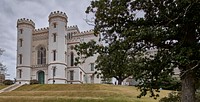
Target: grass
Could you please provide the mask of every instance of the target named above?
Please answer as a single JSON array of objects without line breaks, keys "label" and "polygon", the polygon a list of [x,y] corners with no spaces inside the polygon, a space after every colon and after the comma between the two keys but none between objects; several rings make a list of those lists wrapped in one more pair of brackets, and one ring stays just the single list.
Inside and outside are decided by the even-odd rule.
[{"label": "grass", "polygon": [[153,99],[147,96],[139,99],[138,100],[137,96],[140,92],[135,87],[131,86],[119,86],[103,84],[54,84],[56,85],[49,84],[43,85],[37,84],[39,85],[25,85],[11,92],[5,92],[0,94],[0,102],[159,102],[157,101],[162,97],[163,97],[167,96],[170,91],[162,90],[160,94],[161,97],[160,97],[156,100]]},{"label": "grass", "polygon": [[9,85],[4,85],[0,84],[0,90],[8,86]]}]

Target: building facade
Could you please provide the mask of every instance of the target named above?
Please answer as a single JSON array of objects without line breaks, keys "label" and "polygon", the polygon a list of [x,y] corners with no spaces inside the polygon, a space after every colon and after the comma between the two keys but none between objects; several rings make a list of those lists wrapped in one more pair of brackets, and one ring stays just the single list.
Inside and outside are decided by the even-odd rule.
[{"label": "building facade", "polygon": [[87,58],[83,64],[76,65],[74,64],[77,54],[74,49],[74,46],[83,42],[87,42],[91,40],[95,40],[100,44],[98,36],[94,36],[93,30],[80,32],[78,26],[67,26],[68,21],[68,17],[65,13],[58,11],[54,11],[56,12],[51,12],[48,18],[49,25],[45,28],[35,29],[35,24],[32,20],[23,18],[24,19],[18,19],[17,24],[17,56],[16,75],[17,83],[30,83],[31,80],[38,80],[42,84],[58,84],[93,83],[101,83],[101,79],[94,74],[96,70],[95,71],[94,65],[95,67],[95,62],[94,62],[97,57],[97,55]]}]

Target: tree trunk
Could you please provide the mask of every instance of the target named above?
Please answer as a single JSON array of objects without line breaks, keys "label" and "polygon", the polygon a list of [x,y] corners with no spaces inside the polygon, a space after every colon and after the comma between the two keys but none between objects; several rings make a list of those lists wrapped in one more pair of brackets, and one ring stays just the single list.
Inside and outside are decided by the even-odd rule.
[{"label": "tree trunk", "polygon": [[118,79],[118,85],[122,85],[123,79]]},{"label": "tree trunk", "polygon": [[182,86],[181,95],[181,102],[195,102],[195,73],[192,71],[188,71],[183,77],[182,75],[181,82]]}]

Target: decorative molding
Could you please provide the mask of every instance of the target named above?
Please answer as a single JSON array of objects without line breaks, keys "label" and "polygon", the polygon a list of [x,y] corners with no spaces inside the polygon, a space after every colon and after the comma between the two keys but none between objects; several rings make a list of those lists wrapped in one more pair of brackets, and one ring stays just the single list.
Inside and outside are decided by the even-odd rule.
[{"label": "decorative molding", "polygon": [[59,64],[64,65],[67,67],[67,64],[60,62],[52,62],[54,63],[49,63],[48,66],[55,64]]},{"label": "decorative molding", "polygon": [[55,80],[63,80],[67,81],[67,79],[65,78],[57,78],[53,77],[55,78],[48,78],[48,82],[49,81],[54,79]]},{"label": "decorative molding", "polygon": [[30,66],[18,66],[15,68],[19,68],[23,67],[24,69],[24,67],[29,68],[33,68]]},{"label": "decorative molding", "polygon": [[30,67],[35,68],[39,68],[44,67],[48,67],[48,64],[43,64],[39,65],[33,65]]},{"label": "decorative molding", "polygon": [[32,41],[44,40],[48,39],[48,34],[42,33],[44,34],[34,35],[32,39],[34,40]]}]

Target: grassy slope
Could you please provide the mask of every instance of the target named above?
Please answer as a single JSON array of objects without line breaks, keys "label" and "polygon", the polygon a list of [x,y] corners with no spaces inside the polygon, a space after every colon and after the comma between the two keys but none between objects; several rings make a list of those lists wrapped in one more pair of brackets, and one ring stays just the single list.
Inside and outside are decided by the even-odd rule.
[{"label": "grassy slope", "polygon": [[8,86],[9,85],[0,85],[0,90]]},{"label": "grassy slope", "polygon": [[[96,84],[67,84],[47,85],[49,84],[43,85],[38,85],[26,85],[19,88],[14,91],[10,92],[1,93],[0,96],[0,102],[157,102],[159,101],[148,97],[143,97],[140,99],[136,98],[139,93],[141,92],[137,91],[137,88],[129,86],[116,86],[112,85]],[[170,92],[162,90],[160,94],[161,97],[168,96],[166,95]]]}]

